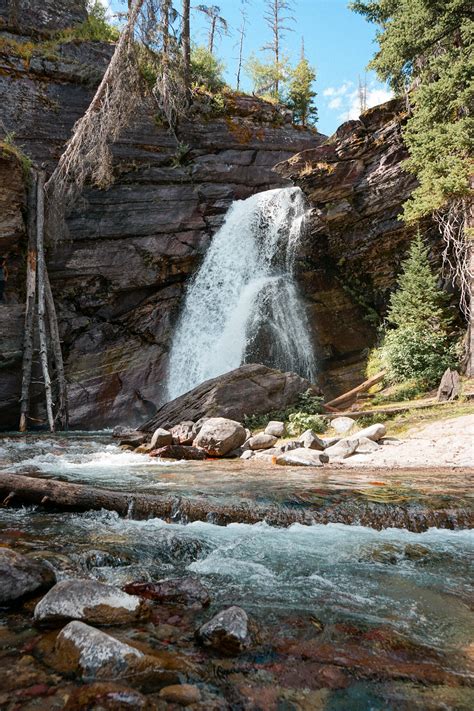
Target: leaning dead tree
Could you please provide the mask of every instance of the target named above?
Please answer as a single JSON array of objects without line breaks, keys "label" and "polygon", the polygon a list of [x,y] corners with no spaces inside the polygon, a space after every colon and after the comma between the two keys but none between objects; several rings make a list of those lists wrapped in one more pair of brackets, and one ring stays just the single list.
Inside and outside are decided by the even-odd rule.
[{"label": "leaning dead tree", "polygon": [[466,350],[466,375],[474,377],[474,242],[471,234],[474,227],[474,207],[472,197],[455,199],[446,207],[435,212],[433,216],[444,242],[443,259],[443,266],[445,274],[450,278],[451,282],[459,291],[460,297],[459,301],[460,309],[467,321],[468,326]]},{"label": "leaning dead tree", "polygon": [[[28,419],[36,322],[38,331],[39,352],[45,392],[47,418],[50,430],[54,431],[57,422],[66,429],[68,424],[67,389],[56,309],[48,275],[44,245],[54,246],[66,237],[66,218],[87,183],[106,189],[113,181],[113,167],[111,146],[130,122],[142,100],[144,84],[140,64],[143,54],[139,51],[145,48],[153,58],[156,71],[156,82],[152,92],[176,137],[175,127],[187,104],[186,86],[182,79],[183,56],[181,49],[172,36],[171,28],[176,16],[171,0],[136,0],[129,4],[128,16],[109,64],[89,106],[84,114],[74,126],[73,133],[47,182],[44,172],[34,173],[29,201],[27,288],[20,424],[20,430],[25,432]],[[52,365],[56,378],[57,402],[53,402]],[[189,34],[189,8],[186,28]]]}]

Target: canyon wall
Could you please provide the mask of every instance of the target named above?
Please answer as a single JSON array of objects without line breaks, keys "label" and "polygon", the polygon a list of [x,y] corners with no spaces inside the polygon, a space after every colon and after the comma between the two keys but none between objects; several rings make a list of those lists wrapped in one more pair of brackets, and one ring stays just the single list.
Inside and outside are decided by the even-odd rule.
[{"label": "canyon wall", "polygon": [[[274,165],[304,149],[320,145],[324,136],[292,126],[286,113],[268,103],[246,96],[228,95],[219,103],[203,95],[192,118],[180,126],[180,146],[162,123],[154,104],[146,101],[139,105],[132,125],[114,148],[116,181],[109,190],[87,189],[68,220],[69,239],[49,251],[47,259],[58,311],[66,363],[72,426],[88,429],[142,421],[153,414],[163,395],[170,338],[188,277],[194,273],[211,238],[232,201],[290,182],[272,171]],[[0,427],[17,427],[19,409],[26,243],[25,227],[26,173],[16,149],[51,172],[75,122],[84,112],[111,56],[112,46],[95,42],[51,42],[52,30],[72,25],[83,19],[83,2],[59,3],[47,0],[38,11],[36,2],[13,0],[0,7],[0,73],[1,119],[7,140],[0,144],[0,256],[8,257],[9,279],[5,304],[0,304]],[[32,416],[43,419],[41,384],[35,384]],[[37,363],[34,380],[41,381]]]}]

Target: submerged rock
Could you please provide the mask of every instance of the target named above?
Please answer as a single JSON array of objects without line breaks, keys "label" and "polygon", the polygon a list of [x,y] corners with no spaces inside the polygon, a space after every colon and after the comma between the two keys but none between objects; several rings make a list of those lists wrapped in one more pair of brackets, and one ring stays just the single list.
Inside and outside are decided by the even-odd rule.
[{"label": "submerged rock", "polygon": [[178,684],[176,685],[171,685],[163,688],[159,693],[160,698],[170,703],[185,706],[201,702],[201,694],[200,690],[197,686],[189,684]]},{"label": "submerged rock", "polygon": [[7,603],[40,589],[50,587],[55,584],[56,579],[53,570],[45,564],[31,559],[7,548],[0,548],[0,603]]},{"label": "submerged rock", "polygon": [[173,438],[172,433],[162,428],[157,428],[154,432],[150,443],[151,449],[157,449],[169,445],[173,444]]},{"label": "submerged rock", "polygon": [[325,449],[325,444],[323,440],[316,435],[312,430],[308,429],[300,436],[299,441],[302,445],[304,447],[308,449],[312,449],[321,451]]},{"label": "submerged rock", "polygon": [[269,434],[261,433],[254,436],[249,439],[247,444],[251,450],[263,450],[268,449],[274,446],[277,441],[277,437]]},{"label": "submerged rock", "polygon": [[275,463],[279,465],[298,466],[314,466],[319,467],[328,462],[329,458],[326,453],[304,448],[299,448],[276,456]]},{"label": "submerged rock", "polygon": [[192,444],[196,434],[194,430],[195,423],[191,421],[185,421],[171,428],[172,439],[174,444],[179,444],[187,446]]},{"label": "submerged rock", "polygon": [[137,620],[146,614],[147,608],[139,597],[130,595],[115,587],[92,580],[73,579],[59,582],[48,592],[36,606],[34,613],[35,622],[43,624],[53,624],[67,620],[79,620],[102,625],[111,625],[124,624]]},{"label": "submerged rock", "polygon": [[386,428],[384,424],[380,423],[377,423],[363,429],[356,433],[357,438],[366,438],[374,441],[378,441],[384,437],[386,433]]},{"label": "submerged rock", "polygon": [[183,603],[189,605],[196,603],[206,606],[210,604],[210,597],[208,589],[196,578],[189,576],[184,578],[167,579],[156,582],[135,582],[127,585],[123,588],[127,593],[151,600],[163,602]]},{"label": "submerged rock", "polygon": [[157,457],[181,460],[204,460],[206,457],[206,452],[202,449],[196,447],[172,444],[154,450],[148,454],[152,457]]},{"label": "submerged rock", "polygon": [[198,640],[205,646],[211,647],[222,653],[230,655],[236,655],[245,650],[250,646],[252,641],[249,626],[249,619],[247,613],[241,608],[237,606],[233,606],[216,614],[211,620],[200,627],[197,633]]},{"label": "submerged rock", "polygon": [[278,421],[270,421],[267,425],[265,429],[265,434],[271,435],[278,438],[283,436],[285,433],[285,427],[284,422]]},{"label": "submerged rock", "polygon": [[96,682],[77,688],[79,689],[72,689],[65,707],[65,711],[84,711],[87,709],[94,709],[104,711],[153,711],[156,707],[147,697],[136,690],[118,683],[110,682]]},{"label": "submerged rock", "polygon": [[203,449],[211,456],[221,457],[244,444],[246,437],[246,433],[245,429],[240,423],[230,419],[219,417],[208,419],[205,423],[194,441],[194,445]]}]

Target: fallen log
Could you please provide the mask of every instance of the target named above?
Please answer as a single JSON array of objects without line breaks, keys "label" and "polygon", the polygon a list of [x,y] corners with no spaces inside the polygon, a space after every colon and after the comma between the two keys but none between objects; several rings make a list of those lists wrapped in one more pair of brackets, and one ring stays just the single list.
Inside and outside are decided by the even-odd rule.
[{"label": "fallen log", "polygon": [[442,505],[434,508],[417,500],[400,503],[375,503],[358,492],[340,491],[337,503],[330,497],[318,504],[311,503],[305,504],[298,497],[295,505],[268,502],[263,504],[247,499],[229,503],[212,498],[198,497],[162,496],[122,492],[42,478],[0,472],[0,499],[3,506],[33,504],[64,511],[110,510],[131,519],[160,518],[168,522],[210,521],[218,526],[236,522],[252,524],[265,521],[270,525],[278,527],[287,527],[295,523],[306,525],[334,523],[355,524],[374,528],[378,530],[389,527],[403,528],[415,532],[424,531],[431,527],[454,529],[471,528],[473,523],[473,512],[461,506],[455,496],[451,502],[445,500]]},{"label": "fallen log", "polygon": [[325,402],[325,407],[330,408],[338,405],[354,398],[358,394],[367,391],[374,385],[382,381],[386,374],[385,369],[365,381],[358,386],[349,391],[326,403]]},{"label": "fallen log", "polygon": [[[418,404],[411,403],[404,405],[399,405],[391,407],[369,409],[363,410],[353,410],[341,411],[336,414],[334,413],[328,413],[324,415],[330,420],[342,416],[354,418],[367,416],[388,415],[394,415],[413,410],[431,408],[441,408],[447,405],[452,405],[452,401],[444,402],[440,402],[432,398],[429,402],[422,402]],[[471,394],[466,394],[467,399],[473,399]]]}]

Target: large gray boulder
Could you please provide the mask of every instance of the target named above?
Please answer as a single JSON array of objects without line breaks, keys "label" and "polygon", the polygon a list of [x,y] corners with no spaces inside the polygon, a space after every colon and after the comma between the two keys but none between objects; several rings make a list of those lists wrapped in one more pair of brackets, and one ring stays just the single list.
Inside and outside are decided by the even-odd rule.
[{"label": "large gray boulder", "polygon": [[365,438],[369,439],[373,441],[378,441],[384,437],[386,433],[386,428],[384,424],[380,423],[376,423],[361,430],[356,433],[356,438]]},{"label": "large gray boulder", "polygon": [[32,560],[12,550],[5,548],[0,548],[0,603],[7,603],[41,588],[50,587],[55,584],[55,576],[52,570],[43,563]]},{"label": "large gray boulder", "polygon": [[203,417],[225,417],[241,422],[245,415],[264,414],[277,410],[281,410],[296,403],[299,395],[310,389],[317,395],[317,389],[308,381],[294,373],[286,373],[257,364],[246,364],[234,370],[205,382],[188,392],[159,408],[155,415],[139,428],[148,432],[153,431],[158,427],[169,429],[186,419],[196,422]]},{"label": "large gray boulder", "polygon": [[277,441],[277,437],[272,435],[263,433],[259,433],[248,440],[248,447],[252,450],[266,450],[274,446]]},{"label": "large gray boulder", "polygon": [[232,606],[218,613],[210,620],[199,628],[197,635],[200,642],[205,646],[211,647],[224,654],[231,655],[235,655],[247,649],[251,644],[251,634],[249,626],[249,619],[247,613],[241,608],[237,606]]},{"label": "large gray boulder", "polygon": [[276,456],[275,463],[279,465],[290,466],[310,466],[319,467],[328,462],[330,458],[323,452],[317,451],[313,449],[299,448],[294,450],[286,452]]},{"label": "large gray boulder", "polygon": [[208,455],[220,457],[224,456],[233,450],[241,446],[246,441],[246,433],[245,428],[238,422],[227,418],[218,417],[211,418],[205,422],[202,428],[194,441],[194,446],[204,450]]}]

